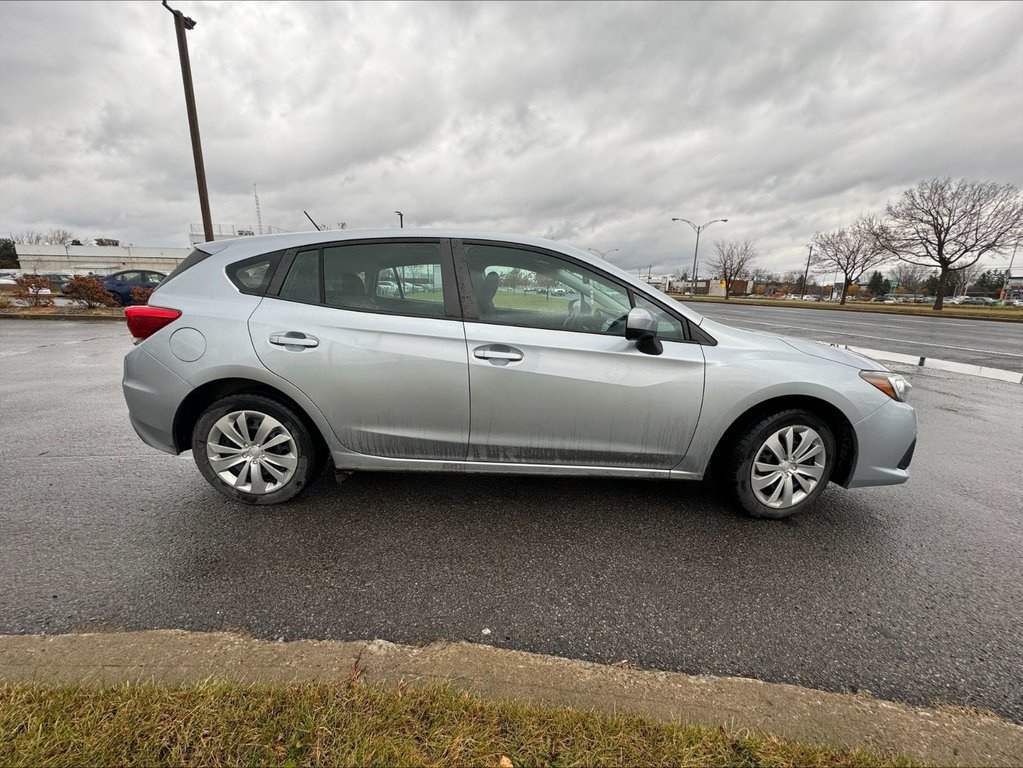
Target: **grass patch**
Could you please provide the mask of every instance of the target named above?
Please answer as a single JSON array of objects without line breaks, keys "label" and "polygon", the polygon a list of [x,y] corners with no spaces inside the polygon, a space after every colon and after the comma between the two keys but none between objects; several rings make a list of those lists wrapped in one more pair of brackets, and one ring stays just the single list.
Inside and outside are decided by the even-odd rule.
[{"label": "grass patch", "polygon": [[911,764],[908,760],[884,757],[861,751],[842,751],[769,737],[728,733],[722,729],[674,725],[638,717],[614,716],[516,703],[493,703],[448,687],[400,687],[386,690],[356,680],[279,686],[211,682],[179,688],[137,685],[102,688],[5,683],[0,690],[0,766],[104,765],[133,766],[168,765],[504,765],[874,766]]}]

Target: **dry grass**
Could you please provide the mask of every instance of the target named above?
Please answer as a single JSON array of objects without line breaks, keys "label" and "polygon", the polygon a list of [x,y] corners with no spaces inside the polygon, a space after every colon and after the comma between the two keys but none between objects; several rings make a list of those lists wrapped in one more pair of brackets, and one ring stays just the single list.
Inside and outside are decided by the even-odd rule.
[{"label": "dry grass", "polygon": [[357,766],[376,765],[516,765],[864,766],[909,765],[908,761],[857,751],[842,751],[769,737],[728,733],[722,729],[667,724],[637,717],[612,716],[516,703],[493,703],[448,687],[381,689],[354,679],[342,682],[276,686],[212,682],[175,689],[146,685],[101,688],[7,684],[0,687],[0,766],[116,765],[120,766],[183,765]]}]

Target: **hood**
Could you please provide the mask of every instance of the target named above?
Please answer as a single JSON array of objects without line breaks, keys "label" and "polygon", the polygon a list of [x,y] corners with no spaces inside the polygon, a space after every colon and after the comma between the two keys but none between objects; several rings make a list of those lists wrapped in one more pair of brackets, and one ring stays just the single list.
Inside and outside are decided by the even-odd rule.
[{"label": "hood", "polygon": [[822,342],[790,337],[759,331],[735,328],[706,318],[700,326],[715,338],[733,348],[753,350],[771,350],[777,353],[793,351],[861,370],[888,371],[887,367],[864,355]]},{"label": "hood", "polygon": [[787,337],[778,337],[784,342],[795,349],[806,354],[822,359],[843,364],[861,370],[888,371],[887,367],[864,355],[823,342]]}]

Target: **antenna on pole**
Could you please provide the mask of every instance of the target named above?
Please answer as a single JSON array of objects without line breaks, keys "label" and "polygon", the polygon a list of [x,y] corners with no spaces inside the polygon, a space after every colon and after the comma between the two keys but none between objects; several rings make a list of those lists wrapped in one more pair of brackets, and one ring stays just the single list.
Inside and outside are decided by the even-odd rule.
[{"label": "antenna on pole", "polygon": [[254,182],[253,186],[254,192],[257,221],[258,234],[261,235],[263,234],[262,229],[261,216],[260,205],[256,185]]}]

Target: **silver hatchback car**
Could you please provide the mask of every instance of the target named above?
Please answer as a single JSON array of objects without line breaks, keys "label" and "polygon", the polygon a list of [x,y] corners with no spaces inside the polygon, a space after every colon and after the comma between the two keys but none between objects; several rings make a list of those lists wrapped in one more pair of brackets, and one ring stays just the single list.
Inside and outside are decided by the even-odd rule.
[{"label": "silver hatchback car", "polygon": [[220,492],[251,505],[280,503],[299,494],[331,459],[340,478],[354,471],[396,471],[590,475],[694,480],[709,477],[750,515],[779,518],[812,506],[830,480],[847,488],[904,483],[916,440],[916,412],[905,402],[909,383],[873,360],[828,345],[739,330],[708,320],[598,257],[562,244],[534,238],[458,231],[406,230],[306,232],[201,244],[154,292],[149,305],[127,308],[127,323],[138,345],[125,357],[123,387],[133,427],[147,444],[171,454],[192,450],[199,471]]}]

